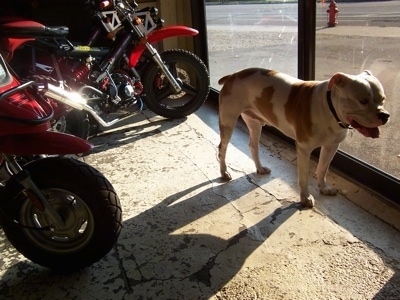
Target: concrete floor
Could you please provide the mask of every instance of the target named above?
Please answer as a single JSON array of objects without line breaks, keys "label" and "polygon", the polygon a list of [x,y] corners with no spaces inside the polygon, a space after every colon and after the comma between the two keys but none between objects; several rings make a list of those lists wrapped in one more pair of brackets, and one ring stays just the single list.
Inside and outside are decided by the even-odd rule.
[{"label": "concrete floor", "polygon": [[[196,113],[183,120],[165,120],[146,111],[135,118],[136,122],[92,139],[96,149],[84,160],[103,172],[117,190],[123,208],[124,226],[118,242],[108,255],[88,268],[70,275],[59,275],[30,262],[17,253],[0,232],[0,299],[253,299],[400,299],[400,212],[384,204],[367,191],[331,172],[330,180],[341,189],[341,194],[335,197],[321,196],[313,186],[312,192],[317,199],[315,209],[305,209],[298,205],[298,194],[296,184],[295,154],[292,148],[273,139],[264,137],[261,154],[264,162],[272,168],[272,174],[265,176],[257,175],[247,147],[248,137],[244,130],[237,129],[228,150],[228,162],[234,179],[230,182],[221,182],[216,154],[219,141],[216,110],[206,104]],[[387,221],[382,221],[373,215],[378,215]]]}]

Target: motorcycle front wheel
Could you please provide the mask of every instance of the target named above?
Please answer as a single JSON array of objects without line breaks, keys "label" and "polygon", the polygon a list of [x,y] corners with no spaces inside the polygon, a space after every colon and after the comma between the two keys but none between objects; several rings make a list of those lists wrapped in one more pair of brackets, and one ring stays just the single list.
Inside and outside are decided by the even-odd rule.
[{"label": "motorcycle front wheel", "polygon": [[207,68],[203,62],[194,54],[188,51],[179,49],[174,49],[165,51],[160,54],[162,60],[169,70],[179,83],[182,89],[179,93],[175,93],[168,80],[162,71],[153,61],[149,61],[149,65],[143,70],[144,101],[148,109],[161,116],[168,118],[181,118],[191,114],[199,109],[208,97],[210,81]]},{"label": "motorcycle front wheel", "polygon": [[1,222],[5,234],[13,246],[23,255],[32,261],[45,267],[58,271],[65,272],[74,271],[90,265],[98,261],[110,251],[116,242],[121,231],[122,213],[120,202],[116,193],[110,182],[96,169],[85,163],[71,158],[59,157],[48,157],[33,161],[24,166],[37,186],[59,215],[63,222],[62,226],[54,226],[46,210],[41,208],[27,197],[30,192],[25,189],[12,177],[6,184],[0,198]]}]

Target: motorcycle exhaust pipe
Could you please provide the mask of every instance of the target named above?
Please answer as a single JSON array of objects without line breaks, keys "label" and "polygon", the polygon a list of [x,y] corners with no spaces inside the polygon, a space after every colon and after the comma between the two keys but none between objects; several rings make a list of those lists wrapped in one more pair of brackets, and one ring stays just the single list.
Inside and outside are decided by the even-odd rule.
[{"label": "motorcycle exhaust pipe", "polygon": [[46,88],[44,90],[44,96],[50,98],[67,105],[75,109],[79,110],[83,110],[87,107],[86,101],[82,96],[77,93],[70,92],[58,87],[51,84],[47,84]]},{"label": "motorcycle exhaust pipe", "polygon": [[[96,112],[92,107],[87,104],[87,100],[78,93],[74,92],[70,92],[51,84],[47,84],[47,88],[45,88],[44,93],[45,96],[54,100],[62,103],[77,110],[83,110],[87,112],[102,126],[107,128],[125,119],[131,115],[127,116],[123,118],[117,118],[109,122],[104,121]],[[100,92],[96,90],[97,94]]]}]

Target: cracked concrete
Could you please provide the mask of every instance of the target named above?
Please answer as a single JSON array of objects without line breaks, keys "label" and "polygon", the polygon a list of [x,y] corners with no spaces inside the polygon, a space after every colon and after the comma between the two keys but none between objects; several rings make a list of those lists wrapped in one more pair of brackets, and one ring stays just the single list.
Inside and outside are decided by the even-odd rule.
[{"label": "cracked concrete", "polygon": [[[95,146],[94,151],[83,159],[104,173],[117,190],[123,208],[124,226],[118,242],[109,254],[92,266],[70,275],[60,275],[34,264],[19,255],[0,232],[0,299],[236,299],[400,299],[400,236],[399,211],[384,204],[369,192],[331,172],[329,177],[342,193],[334,197],[320,195],[315,188],[311,189],[317,200],[315,209],[304,209],[298,203],[295,153],[291,147],[264,135],[260,156],[272,170],[271,175],[257,175],[252,161],[249,157],[248,136],[244,130],[236,129],[227,157],[233,180],[225,183],[220,180],[217,150],[219,139],[216,113],[212,106],[206,105],[185,120],[164,120],[147,111],[136,117],[134,123],[110,131],[91,140]],[[378,215],[391,224],[383,222],[373,215]],[[315,185],[315,178],[311,175],[311,183]],[[357,205],[362,205],[368,212]]]}]

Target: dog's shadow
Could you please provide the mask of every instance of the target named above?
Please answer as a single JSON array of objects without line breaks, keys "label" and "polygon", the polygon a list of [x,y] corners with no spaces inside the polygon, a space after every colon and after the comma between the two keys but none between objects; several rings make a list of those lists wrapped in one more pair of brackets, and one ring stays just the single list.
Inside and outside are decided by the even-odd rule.
[{"label": "dog's shadow", "polygon": [[[124,221],[123,228],[117,244],[111,252],[99,262],[81,271],[68,275],[56,274],[26,261],[16,263],[3,274],[0,289],[5,297],[9,295],[15,297],[31,294],[35,298],[48,299],[50,294],[56,298],[68,290],[69,295],[80,297],[83,290],[89,295],[97,294],[95,289],[109,287],[100,293],[106,298],[122,299],[127,296],[142,300],[152,295],[158,295],[159,299],[185,299],[189,294],[191,299],[209,299],[225,286],[240,270],[249,256],[264,243],[275,230],[302,207],[297,203],[287,203],[283,206],[269,211],[260,221],[247,227],[240,221],[235,223],[235,219],[240,220],[242,216],[232,208],[236,200],[253,191],[256,186],[249,185],[247,177],[240,177],[221,185],[219,178],[212,181],[205,181],[167,197],[158,204]],[[231,234],[218,234],[218,229],[223,227],[219,216],[222,212],[232,214],[229,226]],[[42,287],[34,292],[28,291],[36,286]],[[230,195],[224,192],[228,189],[233,190]],[[15,275],[24,273],[24,279]],[[199,227],[192,225],[198,222]]]}]

